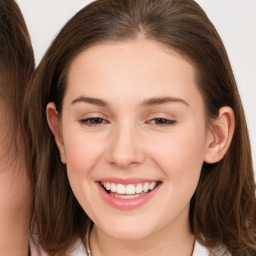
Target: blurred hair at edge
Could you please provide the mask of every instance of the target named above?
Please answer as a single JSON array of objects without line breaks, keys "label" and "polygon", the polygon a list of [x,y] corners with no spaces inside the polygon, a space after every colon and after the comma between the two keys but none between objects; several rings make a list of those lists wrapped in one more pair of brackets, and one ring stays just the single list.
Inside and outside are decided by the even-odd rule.
[{"label": "blurred hair at edge", "polygon": [[210,119],[218,117],[219,109],[224,106],[229,106],[234,110],[236,125],[232,141],[228,151],[222,160],[214,164],[203,163],[199,184],[190,204],[190,226],[197,240],[207,247],[211,248],[223,243],[233,255],[256,255],[256,221],[255,184],[252,164],[251,149],[245,117],[239,94],[229,60],[223,43],[215,28],[205,13],[196,2],[189,0],[98,0],[90,4],[77,13],[62,29],[50,46],[36,71],[32,86],[26,97],[26,106],[25,119],[29,125],[31,135],[30,144],[33,140],[33,158],[29,165],[34,166],[37,180],[36,188],[35,211],[33,216],[32,227],[36,224],[41,245],[50,253],[63,253],[78,238],[84,239],[87,227],[90,220],[78,203],[71,190],[65,169],[59,157],[59,152],[47,123],[45,111],[48,102],[54,102],[59,113],[61,113],[69,69],[75,57],[87,48],[102,42],[118,42],[133,39],[140,37],[158,42],[174,50],[189,60],[195,68],[197,84],[204,100],[206,116]]},{"label": "blurred hair at edge", "polygon": [[[22,129],[21,118],[21,111],[24,97],[27,86],[35,67],[34,59],[34,55],[30,38],[23,16],[16,2],[12,0],[0,0],[0,24],[1,28],[0,33],[0,90],[0,99],[6,111],[8,126],[8,136],[9,146],[5,149],[13,148],[16,146],[17,154],[20,145],[16,144],[21,138],[19,133]],[[18,156],[14,155],[15,159]]]},{"label": "blurred hair at edge", "polygon": [[[22,105],[28,81],[34,70],[34,55],[28,31],[22,14],[16,2],[12,0],[0,0],[0,146],[0,183],[1,191],[0,198],[1,204],[0,209],[0,220],[1,224],[0,237],[0,254],[11,255],[16,252],[15,256],[19,250],[21,254],[28,246],[28,233],[31,205],[31,194],[29,178],[31,174],[28,170],[24,159],[25,155],[24,148],[24,135],[21,120]],[[24,248],[19,247],[23,238],[25,241]]]}]

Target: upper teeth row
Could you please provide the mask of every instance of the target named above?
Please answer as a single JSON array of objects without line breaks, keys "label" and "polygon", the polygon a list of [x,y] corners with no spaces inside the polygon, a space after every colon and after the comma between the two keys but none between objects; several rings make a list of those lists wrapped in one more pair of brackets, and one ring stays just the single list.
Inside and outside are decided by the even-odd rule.
[{"label": "upper teeth row", "polygon": [[107,182],[101,182],[105,189],[115,193],[122,194],[128,194],[132,195],[132,194],[145,192],[146,194],[149,190],[153,190],[156,186],[157,184],[156,182],[148,183],[149,182],[144,183],[140,183],[135,185],[133,184],[123,185],[125,184],[119,184]]}]

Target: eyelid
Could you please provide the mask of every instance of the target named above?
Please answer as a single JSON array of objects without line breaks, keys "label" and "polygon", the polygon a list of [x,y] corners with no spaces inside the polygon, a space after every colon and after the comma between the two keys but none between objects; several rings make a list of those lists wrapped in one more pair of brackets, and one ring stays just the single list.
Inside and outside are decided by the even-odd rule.
[{"label": "eyelid", "polygon": [[[178,122],[176,120],[164,118],[158,117],[160,118],[155,118],[151,119],[148,121],[146,123],[154,125],[159,126],[169,126],[174,125]],[[157,119],[158,121],[163,120],[167,122],[165,123],[159,124],[155,123],[153,124],[152,121],[156,121]]]},{"label": "eyelid", "polygon": [[159,118],[170,120],[177,120],[177,117],[173,115],[167,113],[159,112],[155,112],[157,113],[153,113],[147,116],[146,119],[147,120],[151,120]]},{"label": "eyelid", "polygon": [[[89,117],[91,118],[87,118],[78,120],[78,123],[79,121],[80,125],[85,126],[91,128],[91,127],[94,128],[92,127],[98,128],[104,125],[109,124],[109,121],[106,120],[102,118],[98,117]],[[92,119],[99,119],[103,121],[98,123],[96,122],[97,123],[93,123],[89,122],[94,120]]]},{"label": "eyelid", "polygon": [[80,115],[81,116],[77,118],[81,120],[82,119],[96,118],[100,118],[108,120],[109,118],[104,114],[100,112],[88,112],[88,113]]},{"label": "eyelid", "polygon": [[173,114],[159,111],[160,112],[151,112],[151,114],[147,115],[147,119],[162,118],[173,120],[178,118]]},{"label": "eyelid", "polygon": [[[156,113],[150,114],[147,118],[145,123],[151,125],[159,127],[170,126],[175,125],[177,122],[177,118],[174,116],[166,113],[158,112]],[[157,119],[160,120],[160,119],[165,120],[166,120],[166,123],[154,123]]]},{"label": "eyelid", "polygon": [[[99,126],[104,124],[109,123],[109,119],[103,114],[101,113],[97,113],[93,112],[91,113],[87,113],[87,114],[82,116],[82,117],[78,119],[78,121],[81,125],[94,126]],[[90,124],[89,121],[93,119],[100,119],[104,121],[102,123],[94,124]]]}]

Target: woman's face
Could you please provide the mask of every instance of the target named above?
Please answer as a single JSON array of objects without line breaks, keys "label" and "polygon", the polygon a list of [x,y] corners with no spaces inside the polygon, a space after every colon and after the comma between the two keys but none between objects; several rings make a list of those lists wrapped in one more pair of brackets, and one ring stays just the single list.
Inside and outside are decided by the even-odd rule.
[{"label": "woman's face", "polygon": [[[84,210],[102,232],[115,238],[133,240],[142,238],[161,230],[172,230],[189,229],[189,205],[198,183],[201,169],[212,136],[208,131],[205,117],[203,100],[195,81],[195,71],[192,65],[184,58],[172,50],[165,48],[162,44],[144,39],[139,39],[134,41],[118,42],[112,42],[96,45],[82,52],[72,63],[68,77],[67,90],[64,98],[62,114],[59,118],[60,132],[56,137],[62,160],[67,166],[68,177],[74,194]],[[48,105],[48,118],[50,113]]]}]

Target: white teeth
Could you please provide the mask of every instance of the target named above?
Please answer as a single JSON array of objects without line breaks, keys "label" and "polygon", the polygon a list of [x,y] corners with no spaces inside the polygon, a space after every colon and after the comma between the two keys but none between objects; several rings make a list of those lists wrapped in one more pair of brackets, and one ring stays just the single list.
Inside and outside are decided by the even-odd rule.
[{"label": "white teeth", "polygon": [[[116,193],[115,195],[118,197],[122,195],[132,195],[131,199],[132,197],[133,199],[136,194],[144,194],[155,188],[157,184],[157,182],[147,183],[149,182],[134,184],[128,184],[128,185],[112,183],[108,182],[101,182],[101,184],[107,191],[111,191],[112,193],[109,194]],[[128,198],[128,196],[124,197],[127,198]]]},{"label": "white teeth", "polygon": [[131,194],[135,194],[136,190],[135,191],[135,186],[133,185],[130,185],[126,186],[126,194],[133,195]]},{"label": "white teeth", "polygon": [[148,182],[147,184],[146,182],[143,187],[143,190],[145,193],[148,192],[149,186]]},{"label": "white teeth", "polygon": [[149,185],[149,189],[152,190],[156,187],[156,182],[154,182]]},{"label": "white teeth", "polygon": [[136,193],[141,193],[143,190],[142,184],[138,184],[136,187]]},{"label": "white teeth", "polygon": [[132,195],[120,195],[120,198],[125,199],[131,199],[136,198],[142,196],[139,194],[136,194]]},{"label": "white teeth", "polygon": [[116,192],[119,194],[125,194],[126,193],[126,189],[124,185],[122,184],[117,184],[116,188]]},{"label": "white teeth", "polygon": [[108,182],[107,181],[104,185],[107,190],[111,190],[111,184]]},{"label": "white teeth", "polygon": [[111,190],[112,192],[116,192],[117,190],[116,185],[113,183],[111,183]]},{"label": "white teeth", "polygon": [[143,195],[145,195],[145,193],[130,195],[121,195],[114,193],[116,194],[110,193],[111,196],[123,199],[130,199],[137,198]]}]

